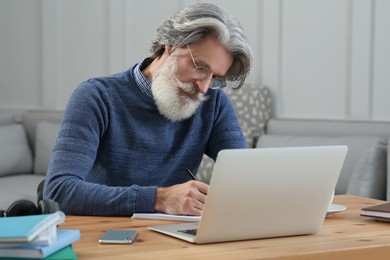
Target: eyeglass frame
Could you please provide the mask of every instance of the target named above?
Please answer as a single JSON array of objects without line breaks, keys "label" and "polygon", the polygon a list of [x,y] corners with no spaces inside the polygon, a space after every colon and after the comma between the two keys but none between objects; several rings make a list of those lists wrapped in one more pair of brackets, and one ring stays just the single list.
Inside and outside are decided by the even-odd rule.
[{"label": "eyeglass frame", "polygon": [[[197,72],[195,71],[201,69],[207,72],[205,75],[207,74],[208,75],[203,78],[198,78],[198,80],[211,79],[210,85],[209,88],[213,90],[217,90],[225,88],[227,86],[226,79],[221,77],[214,77],[213,73],[207,68],[203,66],[198,66],[196,63],[190,48],[188,44],[186,44],[188,50],[194,66],[195,67],[192,72]],[[217,82],[217,86],[213,86],[215,82],[216,84]]]}]

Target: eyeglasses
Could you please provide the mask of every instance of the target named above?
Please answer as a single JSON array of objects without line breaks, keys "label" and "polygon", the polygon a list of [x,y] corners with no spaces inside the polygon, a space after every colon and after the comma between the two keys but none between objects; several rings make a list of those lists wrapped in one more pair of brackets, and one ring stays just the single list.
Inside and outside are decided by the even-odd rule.
[{"label": "eyeglasses", "polygon": [[187,43],[187,47],[195,68],[193,70],[194,78],[198,80],[211,79],[210,88],[214,90],[221,89],[225,87],[226,87],[226,82],[225,78],[212,76],[213,75],[210,70],[203,66],[198,66],[195,61],[191,51]]}]

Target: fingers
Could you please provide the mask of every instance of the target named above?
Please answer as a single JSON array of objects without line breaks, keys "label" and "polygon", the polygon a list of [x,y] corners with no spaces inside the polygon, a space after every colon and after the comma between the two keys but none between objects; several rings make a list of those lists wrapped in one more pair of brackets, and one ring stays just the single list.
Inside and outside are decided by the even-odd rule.
[{"label": "fingers", "polygon": [[204,183],[197,181],[191,181],[187,183],[189,186],[188,191],[188,195],[190,206],[197,210],[203,211],[204,205],[207,197],[208,189],[208,185]]},{"label": "fingers", "polygon": [[[203,186],[207,185],[198,181],[190,181],[183,184],[175,185],[182,191],[181,196],[182,201],[180,214],[197,215],[201,215],[204,207],[204,202],[205,202],[208,189]],[[202,193],[200,190],[206,193]]]},{"label": "fingers", "polygon": [[184,214],[186,215],[201,216],[203,212],[203,209],[200,209],[194,208],[190,211],[192,212],[188,214]]},{"label": "fingers", "polygon": [[191,184],[195,186],[193,186],[194,191],[195,189],[194,198],[202,204],[201,207],[202,210],[204,205],[204,203],[205,203],[208,191],[208,185],[204,183],[197,181]]},{"label": "fingers", "polygon": [[177,185],[172,186],[167,188],[158,188],[156,194],[156,211],[172,214],[199,215],[201,215],[203,210],[207,195],[208,189],[208,185],[204,183],[197,181],[190,181],[185,183]]},{"label": "fingers", "polygon": [[209,187],[210,186],[202,182],[198,181],[197,180],[196,185],[197,189],[202,193],[206,195],[207,195]]}]

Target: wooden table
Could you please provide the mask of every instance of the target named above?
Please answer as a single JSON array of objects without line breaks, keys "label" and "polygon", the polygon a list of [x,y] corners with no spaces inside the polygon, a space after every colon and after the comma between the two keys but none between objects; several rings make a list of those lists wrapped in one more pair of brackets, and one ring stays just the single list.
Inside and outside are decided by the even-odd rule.
[{"label": "wooden table", "polygon": [[[390,223],[377,222],[370,218],[360,216],[360,209],[364,207],[378,204],[384,201],[364,198],[348,195],[337,195],[333,203],[345,205],[349,208],[345,211],[340,212],[326,219],[320,232],[313,235],[242,241],[201,245],[193,244],[148,230],[147,226],[173,223],[175,222],[148,220],[133,220],[128,217],[105,217],[67,216],[65,222],[59,228],[80,229],[81,233],[81,239],[73,244],[74,249],[79,259],[190,259],[194,258],[203,259],[355,259],[375,260],[380,259],[390,259]],[[139,233],[134,243],[130,245],[102,245],[98,243],[98,239],[107,229],[136,229]],[[286,212],[286,221],[288,221],[288,212]]]}]

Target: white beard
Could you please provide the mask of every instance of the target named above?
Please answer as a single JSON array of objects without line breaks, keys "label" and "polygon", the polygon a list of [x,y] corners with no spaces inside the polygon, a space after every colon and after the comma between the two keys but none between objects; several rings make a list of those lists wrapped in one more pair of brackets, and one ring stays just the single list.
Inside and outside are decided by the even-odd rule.
[{"label": "white beard", "polygon": [[[201,103],[208,99],[202,93],[198,93],[197,89],[192,84],[182,83],[175,77],[176,65],[175,61],[172,59],[164,64],[161,68],[156,71],[153,77],[151,90],[158,109],[161,114],[170,120],[174,121],[178,121],[186,119],[192,116]],[[181,93],[180,94],[180,89],[192,94],[196,94],[196,98],[193,99]]]}]

